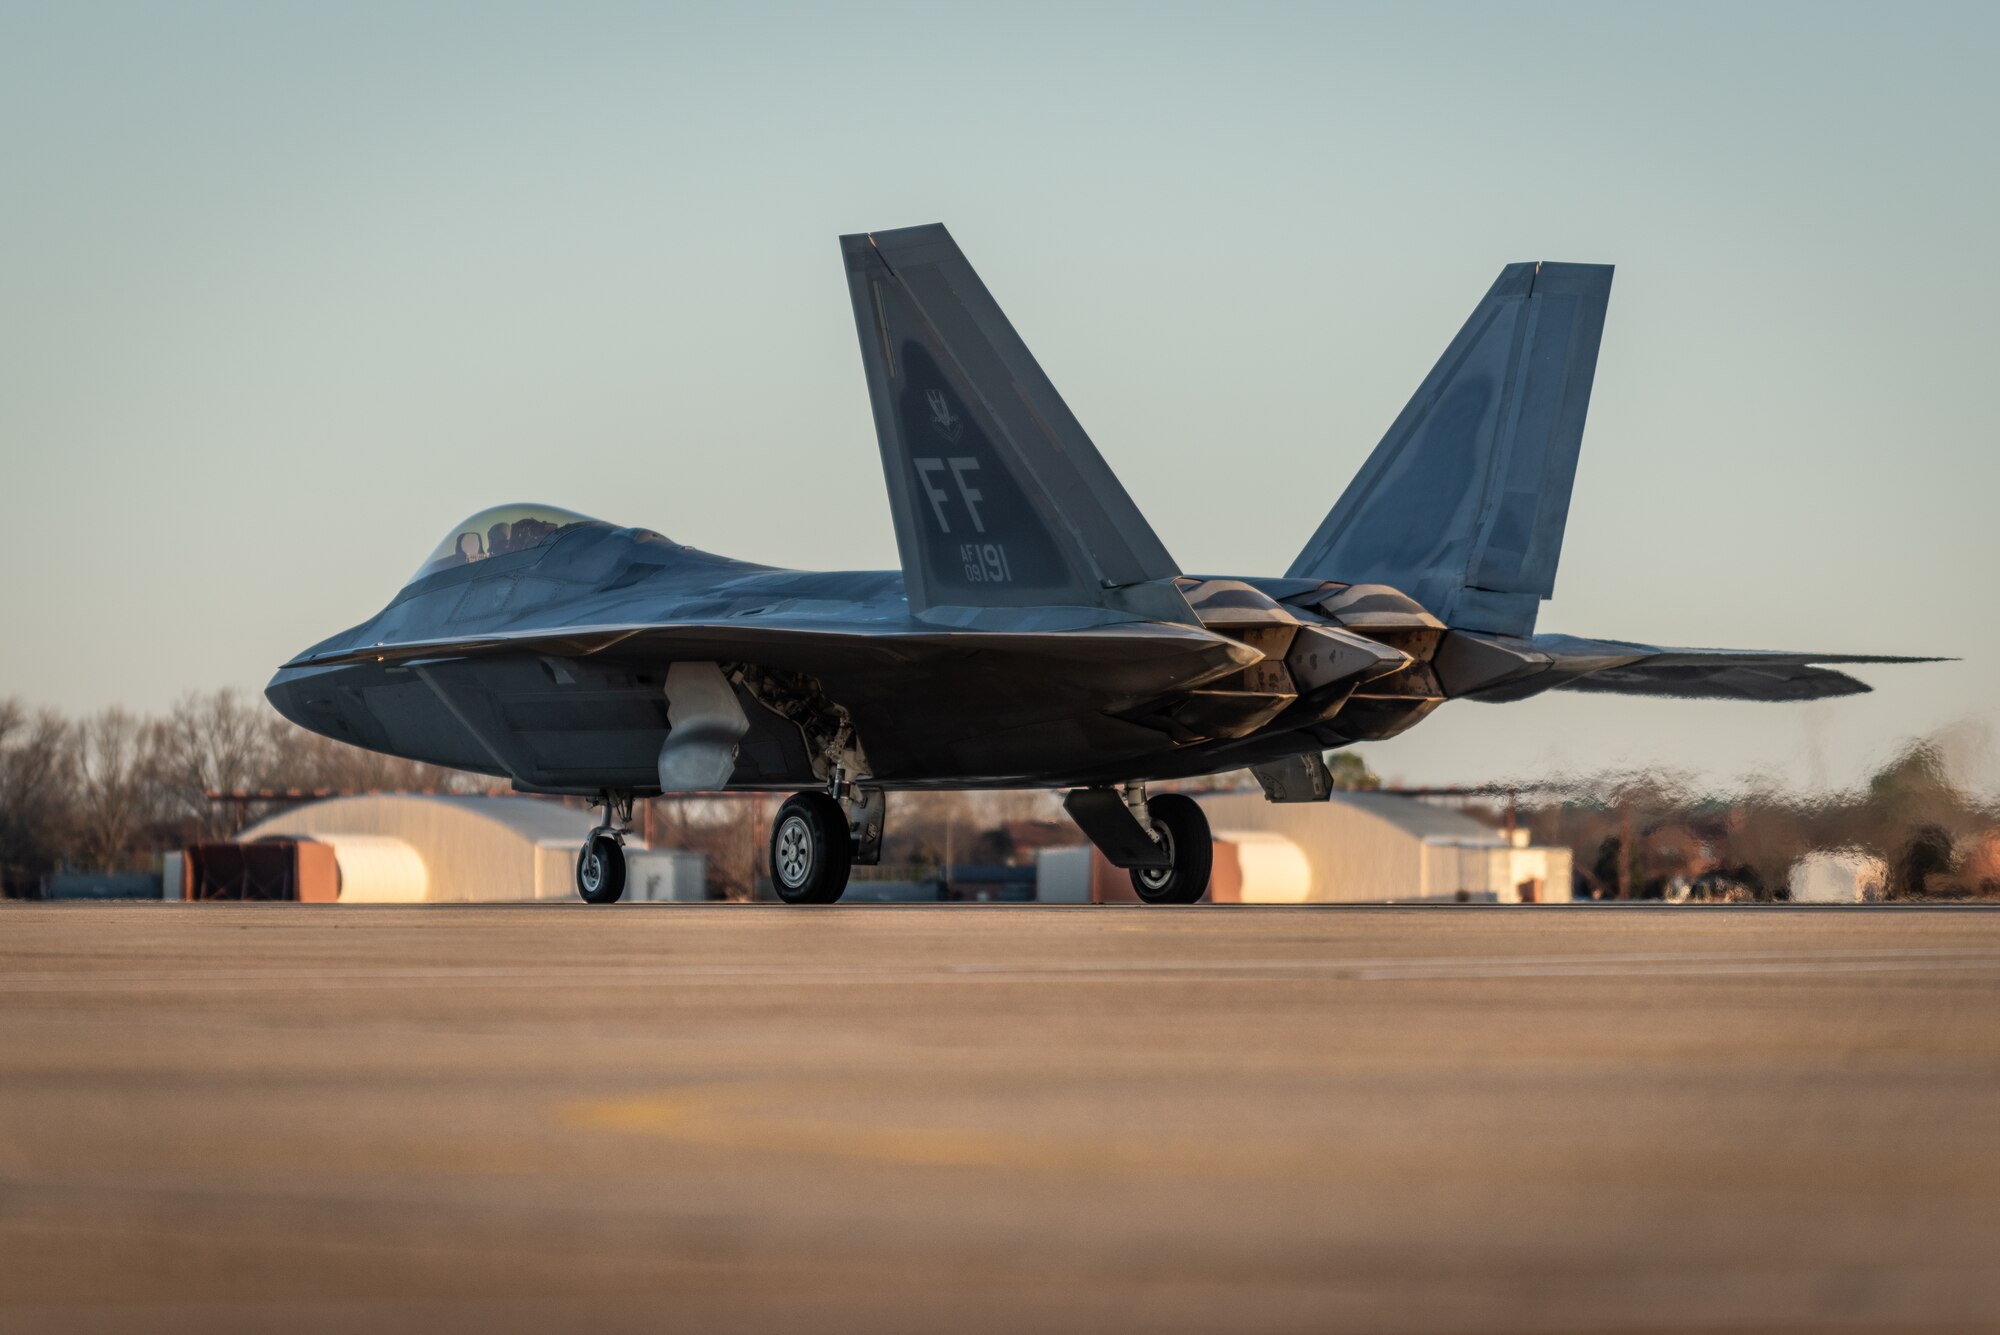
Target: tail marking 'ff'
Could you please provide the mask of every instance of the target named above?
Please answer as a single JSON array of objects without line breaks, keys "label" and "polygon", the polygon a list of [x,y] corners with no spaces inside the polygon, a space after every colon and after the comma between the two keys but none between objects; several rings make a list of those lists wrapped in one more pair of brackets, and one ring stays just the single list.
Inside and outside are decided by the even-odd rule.
[{"label": "tail marking 'ff'", "polygon": [[922,619],[961,624],[984,608],[1078,606],[1135,618],[1195,623],[1171,581],[1181,572],[942,225],[843,236],[841,240],[911,611]]}]

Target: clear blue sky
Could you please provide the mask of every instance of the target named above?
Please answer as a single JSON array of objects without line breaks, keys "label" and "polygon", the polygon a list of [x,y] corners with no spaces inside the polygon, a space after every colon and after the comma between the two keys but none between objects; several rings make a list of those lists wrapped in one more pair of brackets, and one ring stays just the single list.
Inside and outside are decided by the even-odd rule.
[{"label": "clear blue sky", "polygon": [[1995,449],[1991,394],[2000,292],[2000,6],[941,6],[52,4],[0,4],[0,495],[0,691],[78,712],[116,702],[155,709],[189,688],[258,687],[289,653],[374,611],[454,520],[495,501],[542,499],[751,559],[821,568],[896,563],[835,235],[945,220],[1184,569],[1280,573],[1503,262],[1549,258],[1619,265],[1558,589],[1542,628],[1670,643],[1960,654],[1963,664],[1869,671],[1876,695],[1803,707],[1652,703],[1558,696],[1507,708],[1459,704],[1370,756],[1387,773],[1435,782],[1630,764],[1811,785],[1851,782],[1909,735],[1951,727],[1973,778],[1996,782]]}]

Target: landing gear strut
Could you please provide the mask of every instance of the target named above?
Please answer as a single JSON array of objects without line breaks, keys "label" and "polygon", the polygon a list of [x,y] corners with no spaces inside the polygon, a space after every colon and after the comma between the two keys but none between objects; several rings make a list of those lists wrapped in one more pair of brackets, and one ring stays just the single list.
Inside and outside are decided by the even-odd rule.
[{"label": "landing gear strut", "polygon": [[1195,904],[1207,890],[1212,867],[1213,851],[1212,835],[1204,812],[1192,798],[1180,793],[1164,793],[1147,800],[1146,809],[1153,831],[1172,864],[1165,868],[1133,867],[1129,873],[1135,891],[1142,901],[1152,904]]},{"label": "landing gear strut", "polygon": [[849,778],[850,768],[839,756],[848,752],[851,735],[844,720],[832,750],[825,789],[796,793],[781,806],[773,825],[770,846],[770,867],[773,889],[782,901],[793,904],[832,904],[842,897],[853,865],[874,866],[879,862],[886,815],[885,791]]},{"label": "landing gear strut", "polygon": [[623,842],[632,818],[633,796],[629,793],[606,793],[600,798],[605,810],[604,821],[587,836],[576,865],[575,882],[580,897],[589,904],[610,904],[620,900],[626,881],[626,865]]}]

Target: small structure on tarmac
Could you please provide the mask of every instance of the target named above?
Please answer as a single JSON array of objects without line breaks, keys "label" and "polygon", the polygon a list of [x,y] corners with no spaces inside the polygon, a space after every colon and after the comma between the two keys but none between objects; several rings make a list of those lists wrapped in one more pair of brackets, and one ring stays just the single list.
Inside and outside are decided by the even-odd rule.
[{"label": "small structure on tarmac", "polygon": [[1791,901],[1805,903],[1856,903],[1877,902],[1885,898],[1888,881],[1888,865],[1880,858],[1856,848],[1810,851],[1791,866],[1788,878],[1788,890]]},{"label": "small structure on tarmac", "polygon": [[704,853],[678,849],[650,849],[635,844],[626,853],[627,875],[621,902],[702,902],[708,899],[706,882],[707,858]]}]

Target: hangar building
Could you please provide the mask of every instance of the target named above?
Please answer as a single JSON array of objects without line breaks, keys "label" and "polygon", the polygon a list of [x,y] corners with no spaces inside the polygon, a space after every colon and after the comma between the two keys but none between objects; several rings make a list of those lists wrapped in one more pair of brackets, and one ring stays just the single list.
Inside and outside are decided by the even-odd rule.
[{"label": "hangar building", "polygon": [[[1209,898],[1217,902],[1431,901],[1516,902],[1568,901],[1572,896],[1572,850],[1527,845],[1525,831],[1496,831],[1463,812],[1391,793],[1340,791],[1323,802],[1275,804],[1254,792],[1197,795],[1215,836],[1215,860]],[[1129,878],[1087,847],[1042,850],[1038,897],[1047,902],[1136,900]]]},{"label": "hangar building", "polygon": [[[1220,839],[1239,831],[1260,844],[1276,837],[1289,842],[1298,852],[1310,877],[1303,899],[1337,901],[1466,899],[1501,903],[1570,900],[1573,853],[1567,847],[1528,846],[1526,831],[1498,832],[1461,811],[1390,793],[1342,790],[1323,802],[1288,804],[1268,803],[1260,793],[1214,794],[1199,799]],[[1244,898],[1257,895],[1256,878],[1250,860],[1244,859]]]},{"label": "hangar building", "polygon": [[[338,797],[306,804],[274,815],[244,830],[237,842],[289,837],[329,846],[338,867],[338,898],[343,902],[412,902],[574,900],[573,870],[578,851],[595,822],[594,813],[549,800],[519,796],[462,796],[393,794]],[[704,861],[699,854],[643,852],[634,846],[627,899],[701,897],[657,888],[656,881],[702,883]]]}]

